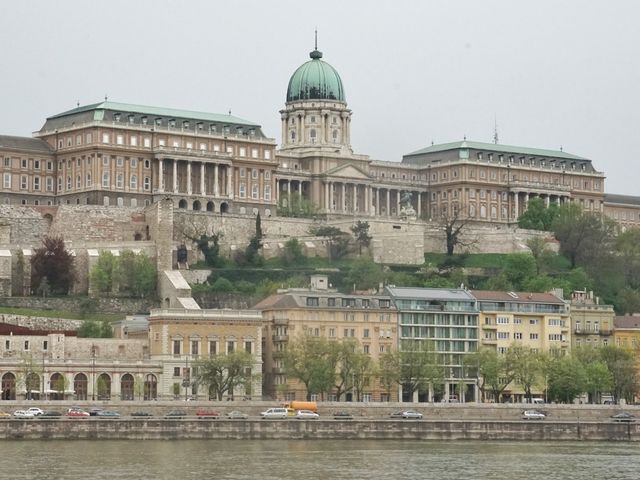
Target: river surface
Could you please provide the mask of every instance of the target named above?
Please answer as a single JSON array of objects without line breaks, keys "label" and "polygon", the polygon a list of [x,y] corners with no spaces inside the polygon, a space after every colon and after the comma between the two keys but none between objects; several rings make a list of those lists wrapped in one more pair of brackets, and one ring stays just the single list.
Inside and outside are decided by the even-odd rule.
[{"label": "river surface", "polygon": [[39,441],[0,441],[0,479],[89,479],[93,480],[112,479],[255,479],[265,480],[294,479],[435,479],[439,480],[484,479],[518,480],[531,479],[559,480],[586,479],[638,479],[640,475],[640,445],[628,443],[606,443],[496,442],[474,441],[459,442],[411,441],[333,441],[329,440],[281,441],[212,440],[142,441],[102,441],[45,440]]}]

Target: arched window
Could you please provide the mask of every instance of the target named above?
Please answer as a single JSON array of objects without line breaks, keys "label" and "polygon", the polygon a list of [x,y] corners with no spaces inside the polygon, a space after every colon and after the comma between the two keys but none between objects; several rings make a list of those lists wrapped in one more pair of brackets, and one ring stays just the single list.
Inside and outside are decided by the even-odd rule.
[{"label": "arched window", "polygon": [[132,375],[127,373],[121,377],[121,388],[120,386],[121,394],[121,400],[134,400],[134,379]]},{"label": "arched window", "polygon": [[133,189],[137,189],[137,175],[133,174],[135,175],[131,175],[130,180],[130,188]]},{"label": "arched window", "polygon": [[111,377],[107,373],[103,373],[98,376],[96,383],[97,393],[98,400],[110,400],[111,396]]},{"label": "arched window", "polygon": [[148,374],[145,376],[144,387],[144,400],[153,400],[157,399],[157,377],[152,374]]},{"label": "arched window", "polygon": [[1,400],[16,400],[16,378],[14,374],[10,372],[6,372],[2,377],[1,384]]}]

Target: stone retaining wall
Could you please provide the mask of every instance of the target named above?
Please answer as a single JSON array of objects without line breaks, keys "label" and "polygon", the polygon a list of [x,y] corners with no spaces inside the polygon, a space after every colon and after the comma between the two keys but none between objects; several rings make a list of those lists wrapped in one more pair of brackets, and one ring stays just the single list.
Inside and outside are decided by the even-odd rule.
[{"label": "stone retaining wall", "polygon": [[[50,297],[44,298],[36,296],[28,297],[0,297],[0,306],[19,308],[26,308],[48,310],[59,310],[76,312],[80,312],[80,302],[88,299],[88,297],[77,297],[73,296],[65,297]],[[103,298],[90,299],[95,302],[95,311],[103,313],[120,313],[124,316],[136,313],[145,313],[149,312],[151,308],[158,308],[160,304],[157,300],[126,298]]]}]

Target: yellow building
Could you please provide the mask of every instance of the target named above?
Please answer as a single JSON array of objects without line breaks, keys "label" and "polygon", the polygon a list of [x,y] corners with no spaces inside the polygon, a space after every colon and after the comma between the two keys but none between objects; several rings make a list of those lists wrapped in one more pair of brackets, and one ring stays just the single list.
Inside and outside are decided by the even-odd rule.
[{"label": "yellow building", "polygon": [[640,345],[640,315],[636,314],[635,315],[621,316],[617,316],[613,318],[614,328],[614,341],[616,346],[633,349],[637,349]]},{"label": "yellow building", "polygon": [[[551,293],[533,293],[472,290],[472,294],[478,301],[478,307],[480,311],[481,345],[494,348],[500,353],[506,353],[510,346],[517,344],[536,352],[553,352],[560,355],[566,354],[571,344],[571,333],[568,303]],[[511,384],[502,395],[515,401],[522,400],[523,392],[520,386]],[[544,388],[539,388],[533,393],[541,393]]]},{"label": "yellow building", "polygon": [[262,394],[261,382],[262,364],[262,318],[259,312],[251,310],[206,310],[159,309],[151,311],[149,318],[149,348],[151,360],[161,361],[163,368],[161,383],[164,389],[162,395],[171,396],[177,383],[180,387],[181,395],[205,399],[210,398],[206,391],[199,392],[198,387],[193,381],[193,363],[203,357],[215,354],[243,350],[253,355],[254,362],[251,374],[254,379],[250,388],[228,393],[230,398],[235,396],[260,398]]},{"label": "yellow building", "polygon": [[[312,277],[312,287],[308,289],[288,289],[271,296],[257,304],[254,308],[261,311],[264,321],[264,393],[275,398],[280,397],[284,400],[302,400],[306,398],[307,393],[304,387],[299,381],[286,377],[284,365],[284,352],[288,344],[300,336],[307,334],[332,340],[355,339],[364,353],[369,354],[374,362],[378,360],[380,354],[395,350],[397,345],[397,313],[391,303],[390,297],[382,295],[346,295],[328,289],[327,280],[324,276]],[[397,391],[391,392],[390,396],[380,387],[375,379],[371,379],[363,396],[363,401],[397,401]],[[336,394],[330,394],[328,400],[337,400]],[[346,399],[351,400],[353,395],[347,392]]]},{"label": "yellow building", "polygon": [[593,299],[593,292],[580,291],[576,291],[572,293],[571,306],[571,314],[572,348],[587,346],[595,347],[604,346],[610,344],[610,339],[613,332],[613,321],[615,313],[612,306],[600,304],[597,298]]}]

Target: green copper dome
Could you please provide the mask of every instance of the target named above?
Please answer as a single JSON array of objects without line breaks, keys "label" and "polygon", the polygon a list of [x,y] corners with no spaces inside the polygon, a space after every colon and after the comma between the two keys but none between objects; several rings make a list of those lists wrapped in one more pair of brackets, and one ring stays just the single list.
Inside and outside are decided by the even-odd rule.
[{"label": "green copper dome", "polygon": [[340,77],[337,71],[329,64],[321,60],[323,54],[316,49],[310,53],[311,60],[300,66],[294,73],[289,81],[286,102],[301,100],[324,99],[346,101],[343,85]]}]

